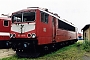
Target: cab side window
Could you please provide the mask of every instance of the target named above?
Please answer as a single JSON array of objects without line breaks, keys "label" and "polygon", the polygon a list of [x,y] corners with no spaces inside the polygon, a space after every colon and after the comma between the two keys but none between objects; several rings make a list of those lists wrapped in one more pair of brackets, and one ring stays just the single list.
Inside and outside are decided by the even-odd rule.
[{"label": "cab side window", "polygon": [[4,20],[4,26],[8,26],[9,25],[7,20]]},{"label": "cab side window", "polygon": [[41,22],[48,23],[48,17],[49,15],[47,13],[43,12],[41,12]]}]

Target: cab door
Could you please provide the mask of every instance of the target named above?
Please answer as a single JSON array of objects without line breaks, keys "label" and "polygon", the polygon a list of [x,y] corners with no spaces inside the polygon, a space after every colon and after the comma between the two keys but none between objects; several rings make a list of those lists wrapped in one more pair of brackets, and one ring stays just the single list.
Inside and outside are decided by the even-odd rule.
[{"label": "cab door", "polygon": [[52,17],[52,42],[56,42],[55,38],[56,36],[56,18],[54,17]]},{"label": "cab door", "polygon": [[38,24],[38,28],[37,26],[38,30],[38,32],[37,30],[39,37],[38,35],[38,40],[39,44],[47,44],[52,43],[52,15],[51,17],[48,13],[41,11],[40,12],[40,22]]}]

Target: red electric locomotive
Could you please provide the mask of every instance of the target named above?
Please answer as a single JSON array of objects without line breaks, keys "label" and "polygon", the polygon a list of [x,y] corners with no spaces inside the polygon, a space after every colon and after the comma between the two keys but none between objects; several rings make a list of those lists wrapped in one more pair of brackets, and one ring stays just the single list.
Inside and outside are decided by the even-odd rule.
[{"label": "red electric locomotive", "polygon": [[5,48],[9,47],[10,35],[11,22],[11,19],[9,18],[4,17],[0,17],[0,48]]},{"label": "red electric locomotive", "polygon": [[76,27],[73,27],[75,26],[71,23],[67,21],[62,19],[56,14],[54,14],[48,11],[48,9],[41,8],[37,7],[30,7],[26,9],[25,9],[12,13],[12,17],[11,32],[10,36],[11,38],[12,43],[12,47],[16,52],[17,55],[23,57],[23,56],[27,56],[31,54],[31,56],[33,52],[34,54],[37,53],[38,50],[39,52],[43,49],[47,50],[50,49],[54,49],[56,45],[59,47],[61,47],[62,44],[75,43],[73,42],[77,41],[77,34]]}]

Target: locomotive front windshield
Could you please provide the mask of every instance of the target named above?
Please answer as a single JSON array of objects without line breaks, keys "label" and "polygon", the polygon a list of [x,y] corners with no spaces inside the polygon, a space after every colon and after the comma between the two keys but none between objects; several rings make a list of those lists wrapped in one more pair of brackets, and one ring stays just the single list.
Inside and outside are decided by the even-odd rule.
[{"label": "locomotive front windshield", "polygon": [[17,22],[33,22],[35,19],[35,12],[26,12],[22,13],[16,13],[12,15],[12,23]]}]

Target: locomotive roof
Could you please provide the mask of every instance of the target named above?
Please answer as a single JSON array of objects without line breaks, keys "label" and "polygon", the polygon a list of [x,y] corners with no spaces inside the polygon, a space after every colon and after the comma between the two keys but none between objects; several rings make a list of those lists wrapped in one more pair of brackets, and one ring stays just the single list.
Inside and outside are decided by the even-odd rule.
[{"label": "locomotive roof", "polygon": [[0,19],[9,20],[11,20],[11,18],[5,17],[0,17]]},{"label": "locomotive roof", "polygon": [[46,13],[57,18],[58,19],[64,22],[73,26],[75,26],[75,25],[68,21],[59,17],[60,16],[57,16],[48,11],[45,11],[45,8],[33,7],[28,7],[27,9],[23,9],[13,13],[13,14],[19,12],[23,12],[31,10],[37,10],[37,9]]}]

